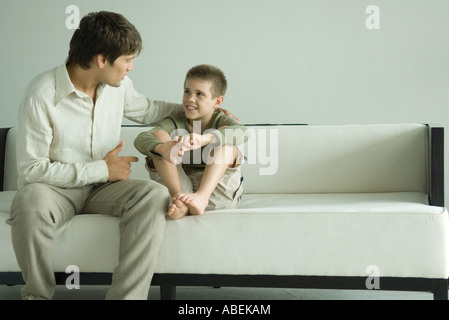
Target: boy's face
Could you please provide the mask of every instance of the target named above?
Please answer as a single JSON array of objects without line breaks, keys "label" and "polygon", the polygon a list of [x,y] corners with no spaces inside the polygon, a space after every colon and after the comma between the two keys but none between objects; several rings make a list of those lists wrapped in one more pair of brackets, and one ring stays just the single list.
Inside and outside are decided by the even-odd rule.
[{"label": "boy's face", "polygon": [[214,112],[216,108],[220,106],[223,101],[223,96],[213,98],[211,91],[211,87],[212,85],[210,81],[208,81],[197,79],[187,79],[185,83],[184,93],[183,98],[183,104],[184,110],[186,117],[190,120],[200,120],[206,122],[210,121]]}]

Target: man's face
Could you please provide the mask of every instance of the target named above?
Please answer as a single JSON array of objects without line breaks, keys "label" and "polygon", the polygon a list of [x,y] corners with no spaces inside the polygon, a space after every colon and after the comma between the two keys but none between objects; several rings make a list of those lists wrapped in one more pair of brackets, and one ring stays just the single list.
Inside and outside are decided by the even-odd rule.
[{"label": "man's face", "polygon": [[104,80],[103,82],[111,86],[115,87],[119,87],[123,79],[124,79],[128,72],[134,69],[133,65],[133,61],[134,55],[122,55],[115,60],[113,64],[106,62],[106,66],[104,74]]}]

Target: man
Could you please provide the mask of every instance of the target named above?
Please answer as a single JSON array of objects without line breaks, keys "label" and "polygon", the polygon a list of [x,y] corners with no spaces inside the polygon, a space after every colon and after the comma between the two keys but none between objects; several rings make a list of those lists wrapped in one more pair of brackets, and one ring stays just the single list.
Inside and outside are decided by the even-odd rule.
[{"label": "man", "polygon": [[70,42],[69,56],[65,64],[41,74],[31,81],[27,88],[19,110],[18,149],[19,190],[13,202],[9,222],[11,227],[14,250],[26,284],[21,290],[23,299],[52,299],[55,283],[52,261],[54,231],[72,218],[77,213],[104,213],[120,217],[120,249],[119,262],[113,273],[113,280],[106,299],[146,299],[158,256],[165,229],[165,216],[170,200],[169,194],[165,188],[149,180],[129,180],[131,162],[138,161],[136,157],[118,156],[124,145],[120,140],[120,129],[123,116],[139,123],[149,124],[158,121],[171,114],[183,111],[181,106],[160,101],[152,101],[135,91],[127,73],[133,70],[133,59],[142,49],[142,40],[136,28],[120,14],[108,12],[90,13],[82,19]]}]

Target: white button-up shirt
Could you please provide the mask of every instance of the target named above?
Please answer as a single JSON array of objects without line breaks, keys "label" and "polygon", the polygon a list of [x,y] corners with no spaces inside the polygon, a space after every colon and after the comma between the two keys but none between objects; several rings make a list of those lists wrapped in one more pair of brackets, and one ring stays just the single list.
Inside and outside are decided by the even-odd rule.
[{"label": "white button-up shirt", "polygon": [[19,180],[19,188],[25,184],[38,182],[61,187],[72,188],[92,184],[106,182],[108,178],[108,167],[103,159],[107,153],[119,144],[123,117],[142,124],[151,124],[161,120],[171,114],[182,112],[180,105],[161,101],[153,101],[136,92],[130,79],[126,76],[119,87],[112,87],[105,84],[98,85],[95,106],[91,97],[75,88],[70,80],[65,64],[39,75],[31,81],[26,90],[19,111],[19,119],[17,143],[17,152]]}]

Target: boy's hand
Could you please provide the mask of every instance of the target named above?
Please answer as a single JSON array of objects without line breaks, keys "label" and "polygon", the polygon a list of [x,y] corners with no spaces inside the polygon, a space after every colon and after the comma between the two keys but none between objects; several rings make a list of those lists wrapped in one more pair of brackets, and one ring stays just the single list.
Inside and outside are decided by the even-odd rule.
[{"label": "boy's hand", "polygon": [[115,181],[126,180],[128,179],[131,172],[130,167],[131,169],[131,162],[138,162],[139,158],[132,156],[118,156],[118,153],[123,149],[124,145],[124,141],[120,141],[122,142],[115,148],[107,153],[103,160],[106,162],[108,169],[108,181],[113,182]]},{"label": "boy's hand", "polygon": [[196,133],[191,133],[191,134],[180,137],[178,141],[182,146],[182,150],[181,148],[182,153],[183,153],[188,150],[194,150],[200,148],[213,142],[215,137],[211,134],[205,134],[201,135]]}]

